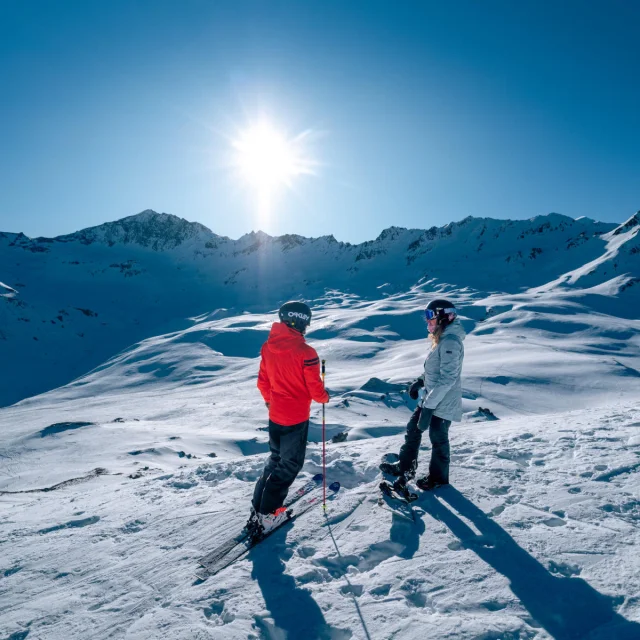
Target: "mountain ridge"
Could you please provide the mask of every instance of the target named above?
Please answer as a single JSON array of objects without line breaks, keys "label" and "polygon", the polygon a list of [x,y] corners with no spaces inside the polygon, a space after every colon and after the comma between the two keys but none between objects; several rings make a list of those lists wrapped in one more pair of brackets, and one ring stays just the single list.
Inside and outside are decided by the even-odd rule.
[{"label": "mountain ridge", "polygon": [[[272,235],[259,229],[248,232],[235,239],[217,234],[205,225],[173,214],[146,209],[138,213],[90,227],[83,228],[71,233],[54,236],[38,236],[32,238],[21,232],[0,231],[0,237],[14,236],[29,241],[46,243],[55,242],[68,242],[76,240],[93,244],[103,233],[106,237],[117,235],[116,230],[121,229],[126,232],[139,232],[149,227],[164,231],[185,231],[192,228],[191,237],[200,233],[217,239],[232,242],[239,242],[247,238],[262,238],[276,240],[283,237],[294,237],[310,241],[326,238],[341,245],[356,247],[385,239],[397,232],[427,231],[427,229],[403,227],[392,225],[383,229],[376,238],[356,243],[337,240],[333,234],[318,237],[293,234]],[[467,216],[459,221],[451,221],[439,227],[433,226],[429,229],[445,230],[449,227],[463,226],[471,222],[524,224],[528,222],[535,223],[541,220],[546,222],[555,221],[567,224],[584,221],[597,225],[609,225],[612,229],[626,223],[603,223],[583,216],[575,219],[560,213],[551,212],[547,214],[540,214],[527,219],[519,219],[515,220],[484,217]],[[132,242],[130,236],[125,236],[124,242]],[[144,237],[133,237],[144,242]]]},{"label": "mountain ridge", "polygon": [[[233,240],[180,217],[148,211],[55,238],[28,238],[23,234],[0,233],[0,280],[12,291],[0,297],[0,362],[5,363],[3,373],[11,372],[12,383],[0,390],[0,406],[69,382],[131,344],[157,334],[186,328],[194,318],[221,308],[258,312],[271,311],[287,299],[302,298],[313,301],[332,289],[370,300],[411,289],[417,282],[431,282],[433,291],[445,285],[472,290],[481,295],[499,292],[513,295],[536,286],[545,294],[566,289],[589,288],[597,310],[607,310],[615,297],[622,316],[635,313],[640,271],[639,213],[620,225],[551,214],[520,221],[468,217],[460,221],[424,230],[393,226],[382,231],[377,238],[355,245],[338,241],[332,236],[309,238],[292,233],[273,237],[263,232],[252,232]],[[31,373],[34,365],[40,371],[36,378]]]}]

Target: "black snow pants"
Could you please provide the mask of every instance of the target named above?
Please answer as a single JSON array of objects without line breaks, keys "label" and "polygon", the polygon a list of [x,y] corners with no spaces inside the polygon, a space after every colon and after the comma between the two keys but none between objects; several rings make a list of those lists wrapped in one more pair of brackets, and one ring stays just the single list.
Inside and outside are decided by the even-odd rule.
[{"label": "black snow pants", "polygon": [[[449,483],[450,448],[448,434],[451,421],[445,420],[434,415],[431,419],[429,427],[429,437],[432,445],[431,458],[429,468],[429,474],[437,483]],[[414,475],[417,468],[417,461],[419,449],[421,443],[422,433],[418,427],[418,423],[421,411],[419,406],[408,421],[405,442],[401,448],[399,455],[401,472]]]},{"label": "black snow pants", "polygon": [[289,489],[304,464],[306,450],[309,420],[292,426],[283,426],[269,420],[269,445],[271,453],[261,477],[256,484],[252,502],[254,509],[259,513],[270,514],[283,505]]}]

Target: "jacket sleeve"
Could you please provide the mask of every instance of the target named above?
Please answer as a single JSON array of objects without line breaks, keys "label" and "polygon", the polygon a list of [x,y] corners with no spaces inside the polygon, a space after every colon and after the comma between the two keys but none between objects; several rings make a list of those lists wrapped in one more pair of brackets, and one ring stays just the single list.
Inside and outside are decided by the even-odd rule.
[{"label": "jacket sleeve", "polygon": [[306,385],[313,400],[320,403],[325,403],[330,399],[326,391],[320,375],[320,361],[316,351],[310,347],[303,352],[303,372]]},{"label": "jacket sleeve", "polygon": [[257,385],[263,397],[265,402],[271,402],[271,386],[268,375],[265,362],[264,351],[264,346],[261,350],[261,358],[259,371]]},{"label": "jacket sleeve", "polygon": [[436,383],[426,396],[422,404],[423,408],[436,409],[447,393],[453,387],[461,373],[463,358],[463,347],[461,341],[454,339],[444,339],[440,344],[440,371],[438,379]]}]

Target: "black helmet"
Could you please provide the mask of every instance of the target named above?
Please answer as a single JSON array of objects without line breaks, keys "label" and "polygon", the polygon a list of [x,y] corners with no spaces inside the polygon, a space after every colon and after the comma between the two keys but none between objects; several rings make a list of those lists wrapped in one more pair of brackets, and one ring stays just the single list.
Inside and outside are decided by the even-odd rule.
[{"label": "black helmet", "polygon": [[303,334],[305,333],[306,329],[310,324],[312,315],[311,310],[307,304],[297,301],[289,301],[281,306],[279,313],[279,317],[281,321],[288,326]]},{"label": "black helmet", "polygon": [[451,313],[457,316],[457,312],[454,304],[447,300],[441,299],[436,299],[429,303],[425,310],[425,315],[428,321],[429,320],[435,317],[440,321],[447,317]]}]

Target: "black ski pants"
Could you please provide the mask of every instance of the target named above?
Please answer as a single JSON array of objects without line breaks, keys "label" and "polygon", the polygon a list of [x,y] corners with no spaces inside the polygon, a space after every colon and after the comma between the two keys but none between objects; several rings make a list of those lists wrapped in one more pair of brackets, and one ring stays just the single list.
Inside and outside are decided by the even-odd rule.
[{"label": "black ski pants", "polygon": [[[448,434],[451,422],[433,415],[429,425],[429,437],[432,445],[431,458],[429,468],[429,474],[437,483],[449,483],[450,448]],[[419,406],[412,415],[407,425],[407,430],[405,436],[405,441],[399,453],[400,469],[402,473],[409,473],[414,475],[417,468],[417,463],[419,448],[421,443],[422,433],[418,427],[418,423],[421,411]]]},{"label": "black ski pants", "polygon": [[289,489],[304,464],[306,450],[309,420],[292,426],[283,426],[269,420],[269,445],[271,453],[261,477],[256,484],[252,502],[254,509],[259,513],[266,514],[271,513],[283,505]]}]

